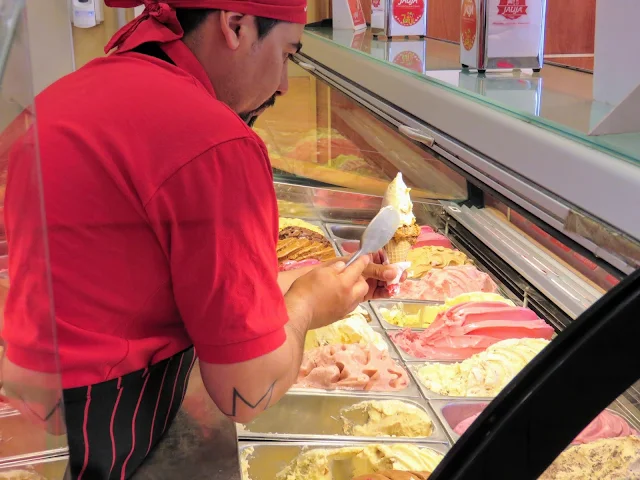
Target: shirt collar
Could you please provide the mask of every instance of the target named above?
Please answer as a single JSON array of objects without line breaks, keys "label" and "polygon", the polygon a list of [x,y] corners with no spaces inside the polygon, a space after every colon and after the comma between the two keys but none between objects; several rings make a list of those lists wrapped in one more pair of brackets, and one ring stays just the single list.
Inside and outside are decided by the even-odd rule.
[{"label": "shirt collar", "polygon": [[182,40],[176,40],[171,42],[160,44],[160,48],[172,59],[176,66],[184,70],[196,78],[211,95],[216,98],[215,92],[210,80],[204,68],[193,53]]}]

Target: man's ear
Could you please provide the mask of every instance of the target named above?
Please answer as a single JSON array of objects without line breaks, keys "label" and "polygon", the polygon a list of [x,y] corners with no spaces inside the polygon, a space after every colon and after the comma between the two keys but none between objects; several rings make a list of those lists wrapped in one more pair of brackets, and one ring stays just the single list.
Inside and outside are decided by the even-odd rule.
[{"label": "man's ear", "polygon": [[241,43],[242,38],[250,32],[252,28],[255,29],[255,21],[253,16],[243,14],[236,12],[221,11],[219,18],[221,31],[228,47],[232,50],[238,49]]}]

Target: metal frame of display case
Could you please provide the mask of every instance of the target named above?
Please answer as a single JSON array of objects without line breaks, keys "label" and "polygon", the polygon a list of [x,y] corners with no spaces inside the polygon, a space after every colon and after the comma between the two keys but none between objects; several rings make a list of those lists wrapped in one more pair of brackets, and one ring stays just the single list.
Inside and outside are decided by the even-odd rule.
[{"label": "metal frame of display case", "polygon": [[[588,237],[577,234],[568,224],[573,215],[584,215],[621,237],[633,242],[640,238],[640,209],[627,208],[637,196],[640,179],[640,169],[623,159],[606,154],[575,139],[534,125],[510,112],[488,107],[480,102],[428,79],[409,74],[401,69],[367,58],[364,54],[349,50],[307,32],[303,38],[304,50],[295,57],[299,65],[341,90],[396,126],[406,135],[419,142],[427,144],[468,175],[498,192],[542,222],[624,274],[629,274],[635,267],[620,256],[610,253]],[[570,180],[580,173],[579,182]],[[597,196],[593,192],[605,192]],[[501,134],[496,142],[497,131]]]}]

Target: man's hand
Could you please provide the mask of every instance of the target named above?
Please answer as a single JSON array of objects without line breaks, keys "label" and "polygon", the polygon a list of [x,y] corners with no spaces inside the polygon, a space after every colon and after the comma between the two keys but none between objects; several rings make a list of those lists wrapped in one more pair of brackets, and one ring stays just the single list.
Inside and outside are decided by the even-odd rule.
[{"label": "man's hand", "polygon": [[320,328],[343,318],[357,307],[364,300],[369,288],[363,274],[370,262],[369,256],[364,256],[346,268],[345,262],[340,260],[315,268],[295,281],[285,296],[288,307],[294,299],[301,299],[311,309],[311,322],[309,329]]},{"label": "man's hand", "polygon": [[[366,278],[369,288],[367,295],[365,296],[365,300],[384,298],[389,298],[389,293],[386,287],[387,282],[393,280],[398,273],[397,269],[391,265],[382,265],[386,259],[386,255],[383,249],[370,255],[371,259],[371,263],[367,266],[363,272],[363,276]],[[400,282],[406,281],[407,276],[406,270],[400,278]]]}]

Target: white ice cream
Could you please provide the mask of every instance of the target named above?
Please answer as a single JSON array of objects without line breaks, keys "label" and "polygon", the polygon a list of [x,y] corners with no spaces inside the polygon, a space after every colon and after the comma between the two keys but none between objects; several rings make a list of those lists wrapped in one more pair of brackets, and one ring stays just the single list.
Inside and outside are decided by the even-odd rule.
[{"label": "white ice cream", "polygon": [[394,180],[389,185],[384,197],[382,206],[384,207],[390,205],[397,209],[401,216],[402,224],[408,226],[416,222],[412,210],[413,204],[412,204],[409,193],[411,189],[407,187],[402,178],[402,174],[398,173]]}]

